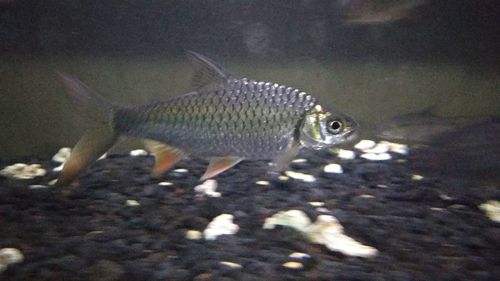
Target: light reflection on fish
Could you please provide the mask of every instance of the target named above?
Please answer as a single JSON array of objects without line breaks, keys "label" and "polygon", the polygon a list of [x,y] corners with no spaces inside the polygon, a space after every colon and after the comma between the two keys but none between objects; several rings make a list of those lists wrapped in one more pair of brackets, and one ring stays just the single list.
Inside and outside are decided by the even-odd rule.
[{"label": "light reflection on fish", "polygon": [[232,167],[244,159],[272,159],[276,170],[283,170],[298,152],[301,148],[324,149],[355,138],[357,125],[352,118],[340,112],[328,110],[321,106],[313,96],[299,90],[274,83],[262,82],[235,76],[202,55],[188,51],[187,55],[195,70],[193,81],[196,90],[174,98],[133,107],[120,107],[109,102],[75,78],[65,74],[59,75],[75,105],[94,120],[98,125],[86,133],[75,146],[58,179],[58,183],[62,185],[72,182],[77,176],[115,143],[119,136],[144,137],[147,148],[154,153],[156,162],[154,172],[157,176],[168,170],[177,162],[189,156],[209,159],[209,165],[201,180],[208,179]]}]

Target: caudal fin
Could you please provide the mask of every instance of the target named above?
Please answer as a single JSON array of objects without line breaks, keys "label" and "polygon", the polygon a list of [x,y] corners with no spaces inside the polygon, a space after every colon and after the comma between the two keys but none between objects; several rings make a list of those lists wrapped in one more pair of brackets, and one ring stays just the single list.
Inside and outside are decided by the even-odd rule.
[{"label": "caudal fin", "polygon": [[77,79],[69,75],[59,73],[59,78],[65,86],[71,99],[77,110],[87,117],[92,123],[89,130],[85,133],[72,150],[70,157],[64,164],[63,169],[60,174],[57,183],[59,185],[66,185],[72,182],[78,175],[95,161],[109,149],[111,148],[118,138],[118,135],[114,129],[113,120],[113,105],[106,100]]}]

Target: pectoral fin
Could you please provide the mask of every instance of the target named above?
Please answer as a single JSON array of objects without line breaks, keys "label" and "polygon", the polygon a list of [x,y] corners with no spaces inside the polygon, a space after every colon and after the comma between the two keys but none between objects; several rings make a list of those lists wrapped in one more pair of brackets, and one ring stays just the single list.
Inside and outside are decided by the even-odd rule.
[{"label": "pectoral fin", "polygon": [[283,171],[287,168],[289,164],[299,152],[301,147],[299,143],[294,142],[289,145],[289,147],[276,157],[273,162],[273,169],[275,172],[279,172]]},{"label": "pectoral fin", "polygon": [[201,178],[202,181],[213,177],[234,166],[242,160],[243,160],[243,158],[237,157],[214,157],[216,158],[211,158],[208,166],[207,169],[204,174]]},{"label": "pectoral fin", "polygon": [[159,176],[173,167],[177,162],[186,157],[186,154],[181,150],[174,147],[169,146],[160,142],[152,140],[145,140],[144,142],[148,150],[154,154],[155,160],[155,166],[153,170],[153,175],[158,177]]}]

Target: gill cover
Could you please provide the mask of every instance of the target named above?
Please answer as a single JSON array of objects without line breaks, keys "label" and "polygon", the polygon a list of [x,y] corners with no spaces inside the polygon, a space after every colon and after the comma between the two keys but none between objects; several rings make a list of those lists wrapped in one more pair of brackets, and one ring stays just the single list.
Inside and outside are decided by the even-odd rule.
[{"label": "gill cover", "polygon": [[300,142],[303,146],[317,150],[333,146],[335,145],[351,139],[354,135],[356,124],[353,120],[345,116],[328,111],[324,111],[320,105],[316,105],[312,110],[305,115],[304,121],[300,130]]}]

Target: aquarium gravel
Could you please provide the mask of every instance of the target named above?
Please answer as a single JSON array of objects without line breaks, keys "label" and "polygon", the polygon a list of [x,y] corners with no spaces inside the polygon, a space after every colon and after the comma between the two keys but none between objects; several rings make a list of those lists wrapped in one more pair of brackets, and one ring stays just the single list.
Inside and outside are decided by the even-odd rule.
[{"label": "aquarium gravel", "polygon": [[[357,157],[351,160],[338,158],[335,152],[304,153],[299,156],[307,161],[293,162],[286,178],[266,173],[269,167],[265,161],[246,161],[215,178],[220,197],[200,196],[195,187],[204,184],[198,180],[207,163],[201,160],[194,159],[178,163],[174,170],[158,178],[151,177],[152,156],[133,157],[128,154],[112,154],[96,163],[76,182],[69,186],[59,187],[46,184],[58,175],[51,169],[60,164],[47,159],[21,159],[27,163],[38,163],[48,172],[27,182],[5,177],[0,177],[0,248],[14,248],[23,254],[23,260],[4,267],[0,280],[495,280],[500,274],[500,224],[487,217],[483,203],[500,200],[500,190],[496,186],[462,185],[427,176],[417,180],[404,161],[406,156],[390,152],[392,159],[384,161],[371,161],[360,157],[363,151],[357,151]],[[335,222],[346,237],[369,248],[371,254],[353,256],[314,242],[302,232],[289,227],[276,225],[273,230],[263,228],[266,219],[289,210],[297,210],[311,222],[325,220]],[[227,222],[225,230],[215,230],[216,238],[201,239],[220,217]],[[341,166],[344,173],[324,173],[324,167],[334,162]],[[45,185],[47,188],[30,188],[29,185]],[[5,167],[15,162],[0,162]]]}]

